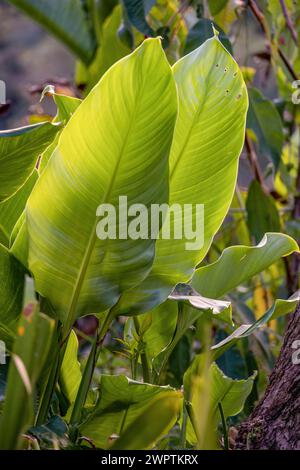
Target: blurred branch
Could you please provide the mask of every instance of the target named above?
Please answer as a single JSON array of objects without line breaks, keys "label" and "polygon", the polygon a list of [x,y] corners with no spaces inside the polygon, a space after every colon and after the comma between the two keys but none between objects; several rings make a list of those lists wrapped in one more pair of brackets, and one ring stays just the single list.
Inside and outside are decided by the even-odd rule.
[{"label": "blurred branch", "polygon": [[264,179],[259,164],[255,149],[247,131],[246,130],[245,143],[247,154],[248,159],[254,175],[255,177],[261,185],[263,188],[264,186]]},{"label": "blurred branch", "polygon": [[291,33],[291,35],[297,47],[298,47],[298,36],[293,24],[293,23],[290,17],[284,0],[280,0],[280,2],[282,10],[286,23],[287,26]]},{"label": "blurred branch", "polygon": [[[248,5],[253,14],[257,20],[261,27],[261,28],[268,39],[268,34],[265,22],[265,18],[263,13],[262,12],[259,8],[254,0],[248,0]],[[292,65],[279,46],[277,45],[278,54],[288,70],[294,80],[298,80],[298,76],[294,69]],[[269,41],[270,43],[270,38]]]}]

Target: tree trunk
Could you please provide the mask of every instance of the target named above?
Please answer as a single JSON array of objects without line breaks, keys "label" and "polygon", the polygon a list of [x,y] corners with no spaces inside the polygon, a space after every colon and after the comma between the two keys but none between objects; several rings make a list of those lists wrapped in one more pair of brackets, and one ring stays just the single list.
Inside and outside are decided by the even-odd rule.
[{"label": "tree trunk", "polygon": [[300,363],[299,363],[300,354],[296,352],[300,350],[300,303],[295,312],[291,317],[287,327],[282,348],[274,369],[270,377],[269,384],[262,400],[255,409],[248,419],[240,426],[235,443],[235,449],[258,449],[291,450],[300,450]]}]

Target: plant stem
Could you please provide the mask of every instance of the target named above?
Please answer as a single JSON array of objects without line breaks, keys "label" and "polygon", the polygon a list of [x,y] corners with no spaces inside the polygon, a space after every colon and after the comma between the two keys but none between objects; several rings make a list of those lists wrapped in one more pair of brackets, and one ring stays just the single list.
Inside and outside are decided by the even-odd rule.
[{"label": "plant stem", "polygon": [[67,345],[67,341],[65,341],[55,357],[55,361],[53,366],[51,369],[48,380],[46,388],[43,395],[41,403],[36,420],[36,425],[40,425],[46,422],[52,398],[58,379],[65,352]]},{"label": "plant stem", "polygon": [[98,331],[96,340],[95,341],[90,352],[86,365],[84,369],[82,377],[72,412],[70,424],[74,425],[80,421],[82,410],[85,404],[91,382],[95,367],[100,353],[103,340],[106,334],[115,315],[114,310],[112,309],[107,312],[104,318],[104,320]]},{"label": "plant stem", "polygon": [[288,12],[287,7],[284,0],[280,0],[280,2],[282,10],[286,23],[287,26],[291,33],[291,35],[296,46],[298,49],[298,36],[292,21],[290,17]]},{"label": "plant stem", "polygon": [[225,450],[229,450],[229,445],[227,428],[226,421],[221,403],[219,401],[218,406],[221,418],[223,431],[224,443],[224,448]]},{"label": "plant stem", "polygon": [[245,139],[245,143],[247,154],[248,159],[255,178],[260,184],[263,188],[264,186],[264,179],[259,165],[257,156],[254,148],[248,133],[246,130]]},{"label": "plant stem", "polygon": [[183,418],[181,430],[180,443],[182,449],[185,449],[186,447],[186,438],[187,424],[188,414],[187,409],[185,404],[184,402],[183,411]]},{"label": "plant stem", "polygon": [[141,359],[143,375],[143,381],[147,383],[150,383],[150,371],[147,357],[145,352],[142,352],[141,355]]},{"label": "plant stem", "polygon": [[[140,354],[142,367],[143,377],[143,381],[147,383],[150,383],[151,378],[150,380],[151,375],[148,360],[147,355],[145,351],[142,351]],[[143,340],[143,339],[140,335],[140,324],[138,319],[137,316],[134,316],[133,319],[136,332],[139,337],[142,342]]]}]

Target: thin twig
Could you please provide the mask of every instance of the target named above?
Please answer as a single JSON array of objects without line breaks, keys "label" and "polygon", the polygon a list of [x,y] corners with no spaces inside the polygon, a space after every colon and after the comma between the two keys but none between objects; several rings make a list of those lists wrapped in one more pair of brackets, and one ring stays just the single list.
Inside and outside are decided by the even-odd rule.
[{"label": "thin twig", "polygon": [[[248,0],[248,4],[250,8],[250,9],[260,25],[264,33],[269,40],[271,43],[271,39],[269,37],[265,23],[265,18],[263,14],[259,8],[258,7],[254,0]],[[279,46],[277,46],[277,49],[279,56],[285,65],[294,80],[298,80],[298,76],[293,67]]]},{"label": "thin twig", "polygon": [[263,188],[264,186],[264,179],[259,165],[257,156],[254,147],[250,138],[246,130],[245,143],[245,144],[247,152],[247,156],[251,167],[255,177],[261,185]]},{"label": "thin twig", "polygon": [[293,23],[290,17],[284,0],[280,0],[280,2],[282,10],[286,23],[287,26],[291,33],[291,35],[297,47],[298,47],[298,36],[293,24]]}]

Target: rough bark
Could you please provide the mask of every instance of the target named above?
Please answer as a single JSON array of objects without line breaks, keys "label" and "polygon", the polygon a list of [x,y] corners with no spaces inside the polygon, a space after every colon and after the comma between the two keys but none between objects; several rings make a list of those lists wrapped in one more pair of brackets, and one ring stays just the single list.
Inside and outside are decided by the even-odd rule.
[{"label": "rough bark", "polygon": [[290,450],[300,450],[300,364],[293,364],[292,357],[296,356],[295,341],[300,341],[300,303],[292,316],[288,324],[281,352],[269,380],[269,384],[262,400],[258,405],[250,416],[240,427],[235,443],[235,448],[245,450],[249,449]]}]

